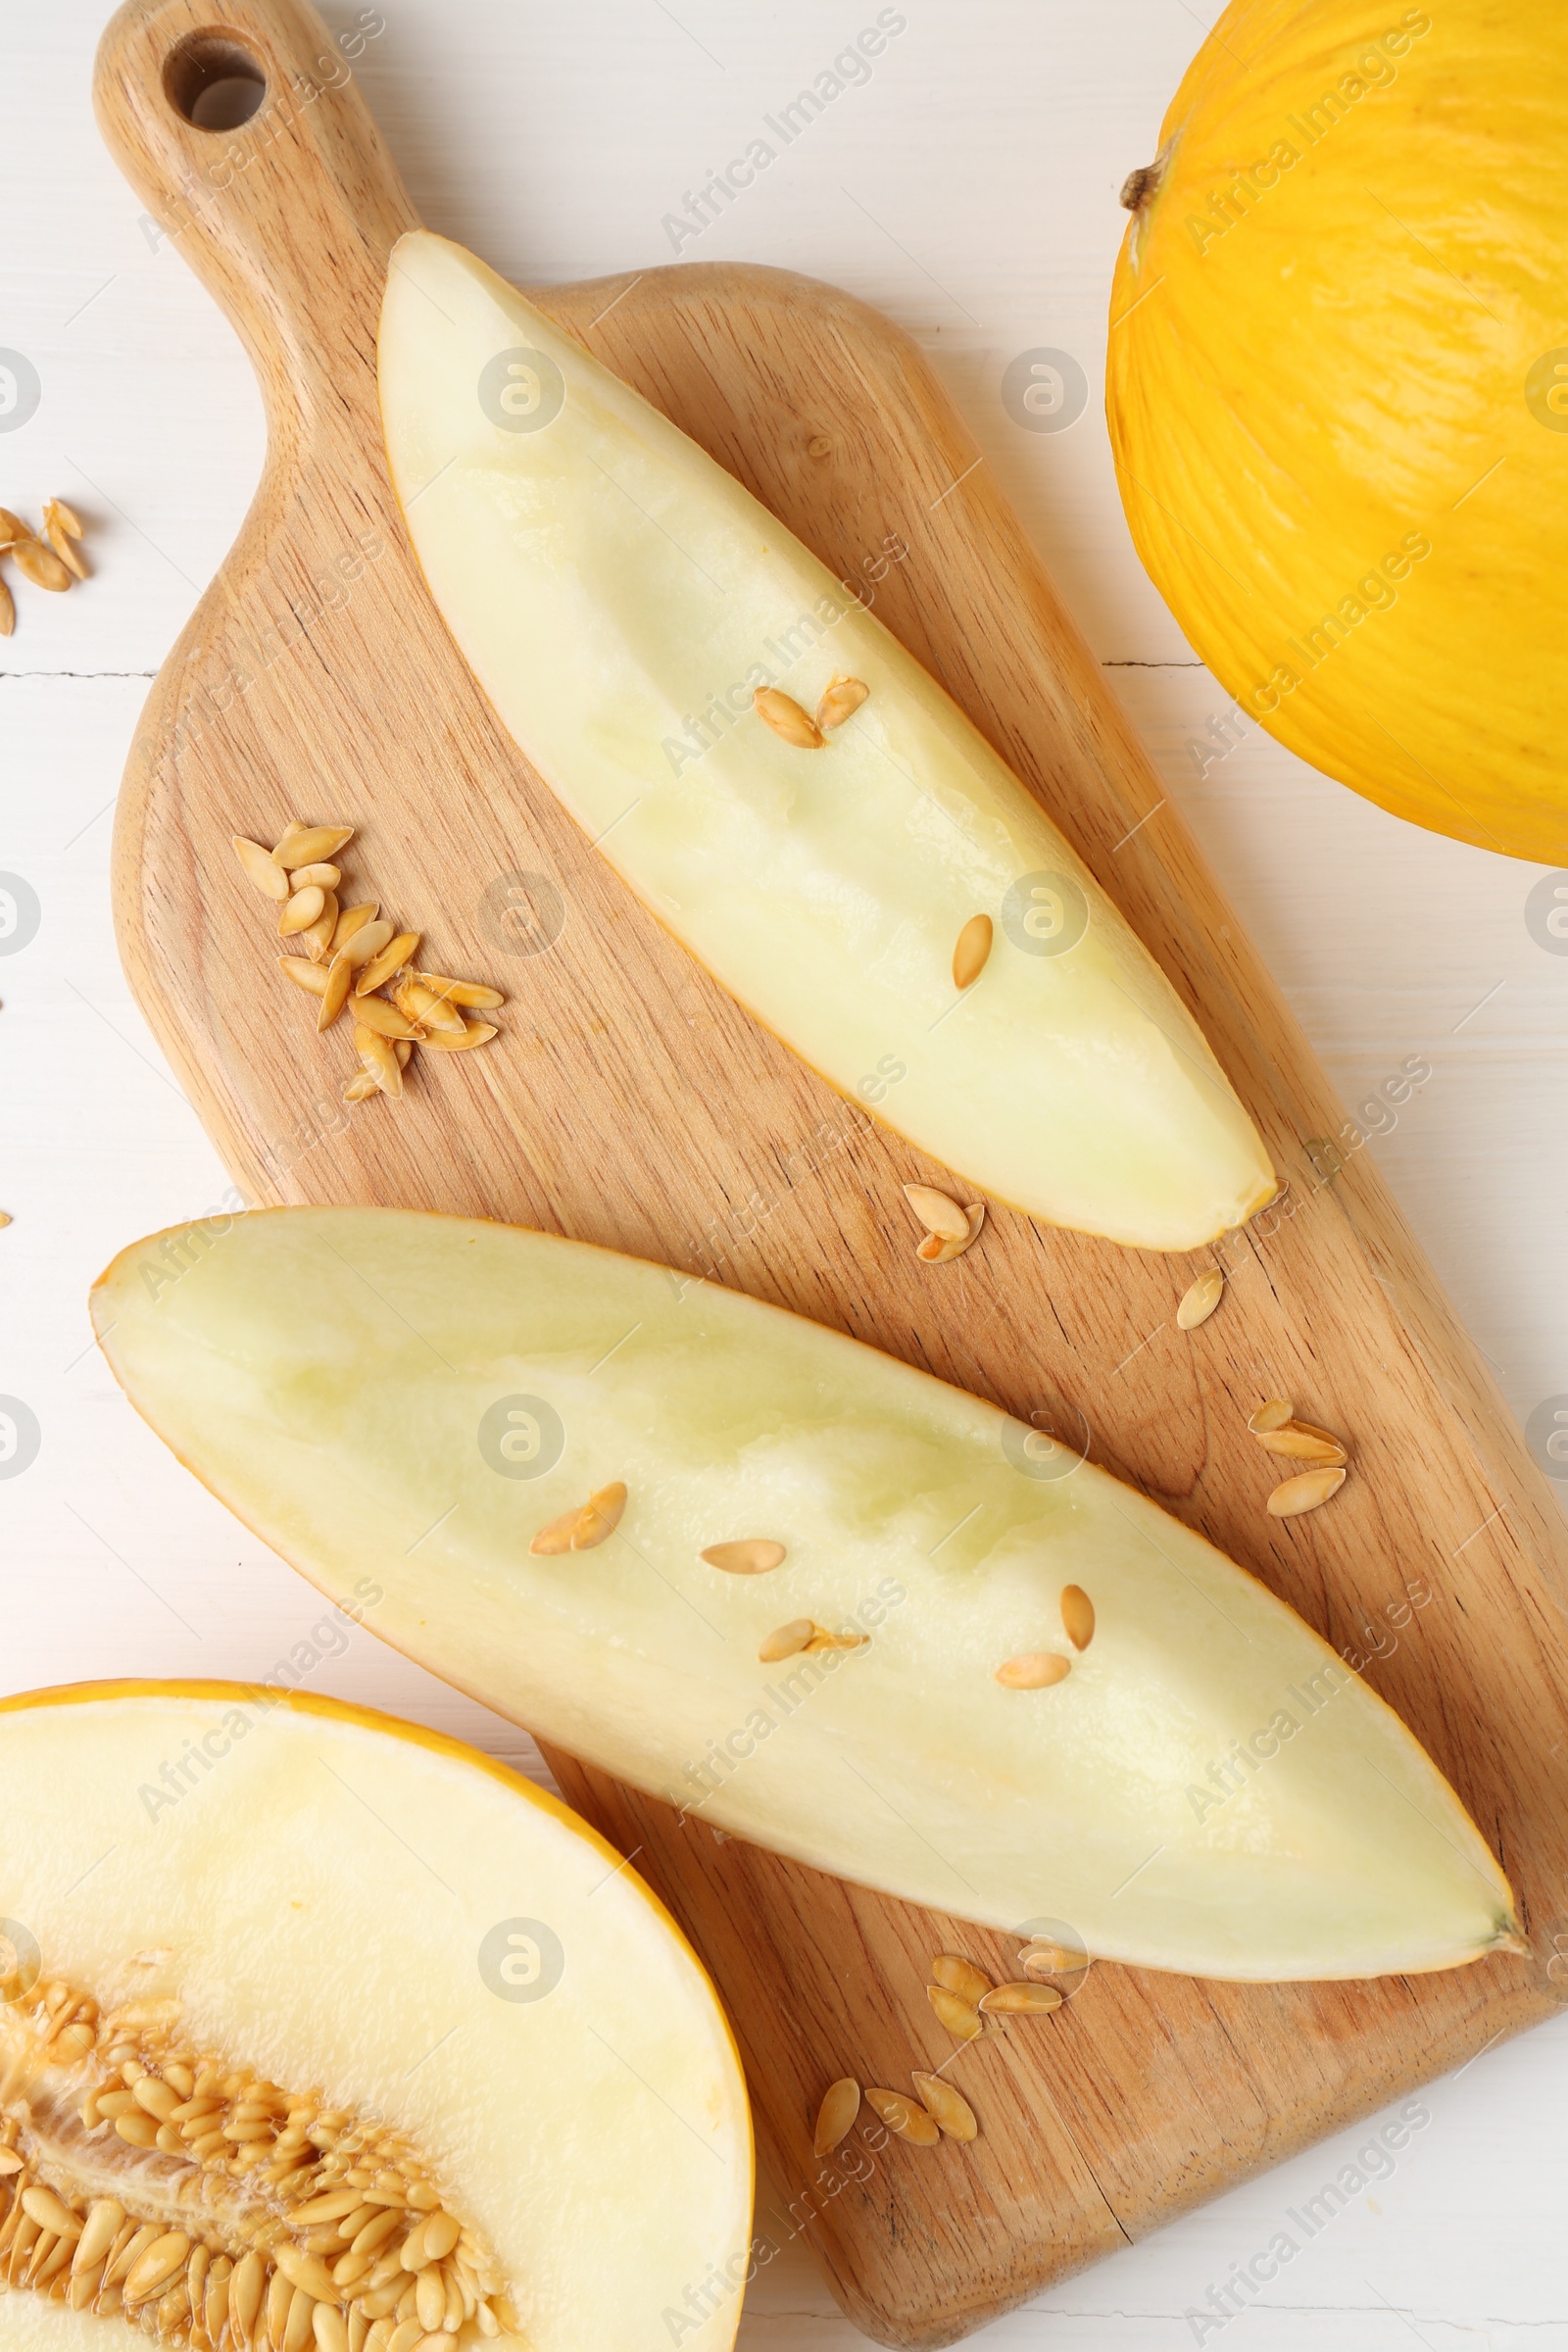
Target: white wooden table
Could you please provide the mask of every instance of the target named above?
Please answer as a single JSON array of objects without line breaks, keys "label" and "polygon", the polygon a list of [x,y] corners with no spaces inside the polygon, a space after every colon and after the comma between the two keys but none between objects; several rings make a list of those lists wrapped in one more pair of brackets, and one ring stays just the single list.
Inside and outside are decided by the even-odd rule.
[{"label": "white wooden table", "polygon": [[[1100,406],[1106,301],[1124,173],[1152,154],[1159,116],[1212,11],[1155,0],[904,0],[884,53],[699,237],[665,223],[878,14],[877,0],[385,0],[384,10],[327,7],[424,217],[519,279],[546,281],[700,257],[778,263],[844,283],[907,325],[932,355],[1057,576],[1178,800],[1352,1105],[1413,1054],[1433,1076],[1372,1146],[1520,1417],[1568,1387],[1568,1255],[1557,1246],[1568,1115],[1568,963],[1527,929],[1525,903],[1541,872],[1403,827],[1299,764],[1252,728],[1219,758],[1227,698],[1193,657],[1138,564],[1121,519]],[[0,1688],[110,1675],[262,1675],[321,1621],[308,1589],[207,1496],[131,1415],[88,1343],[87,1284],[124,1241],[222,1200],[228,1181],[126,994],[110,929],[108,868],[113,798],[145,687],[238,526],[262,460],[260,402],[231,332],[112,168],[96,137],[87,92],[104,0],[9,0],[0,21],[0,343],[37,370],[37,411],[8,431],[0,377],[0,503],[30,514],[57,493],[88,518],[93,584],[63,598],[19,586],[20,626],[0,650],[0,865],[36,895],[36,936],[0,938],[0,1390],[37,1417],[38,1458],[0,1486]],[[985,2344],[1131,2352],[1225,2337],[1228,2352],[1389,2352],[1404,2345],[1568,2352],[1568,2286],[1562,2269],[1568,2019],[1434,2085],[1408,2147],[1224,2326],[1207,2298],[1364,2144],[1361,2133],[1313,2151],[995,2326]],[[538,1768],[518,1734],[361,1634],[310,1671],[314,1686],[417,1718]],[[857,2342],[800,2242],[762,2273],[741,2330],[746,2352],[823,2352]],[[1088,375],[1088,408],[1066,430],[1025,430],[1002,399],[1006,363],[1040,347],[1069,351]]]}]

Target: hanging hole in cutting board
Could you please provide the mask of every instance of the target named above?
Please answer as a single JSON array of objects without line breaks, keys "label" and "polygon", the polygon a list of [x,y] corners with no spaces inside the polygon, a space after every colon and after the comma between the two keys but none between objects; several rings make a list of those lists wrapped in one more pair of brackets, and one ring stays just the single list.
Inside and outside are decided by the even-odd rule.
[{"label": "hanging hole in cutting board", "polygon": [[225,31],[206,31],[188,36],[171,52],[164,69],[165,94],[177,113],[195,127],[216,132],[233,130],[252,119],[264,102],[267,91],[266,74],[256,54],[235,34]]}]

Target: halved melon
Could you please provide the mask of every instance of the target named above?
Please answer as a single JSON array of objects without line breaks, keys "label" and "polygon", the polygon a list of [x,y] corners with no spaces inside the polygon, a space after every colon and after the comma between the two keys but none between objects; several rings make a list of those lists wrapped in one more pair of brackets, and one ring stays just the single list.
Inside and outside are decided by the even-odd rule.
[{"label": "halved melon", "polygon": [[1087,867],[983,736],[895,638],[726,470],[469,252],[422,230],[400,239],[388,274],[379,336],[379,387],[390,470],[417,557],[451,632],[499,714],[546,782],[643,903],[733,995],[827,1080],[978,1186],[1044,1218],[1154,1250],[1188,1250],[1244,1221],[1278,1189],[1267,1152],[1190,1013]]},{"label": "halved melon", "polygon": [[667,2311],[701,2328],[682,2340],[720,2352],[733,2341],[748,2259],[753,2162],[744,2086],[729,2032],[705,1975],[666,1914],[621,1859],[561,1803],[462,1744],[331,1700],[216,1683],[101,1685],[33,1693],[0,1703],[0,1782],[7,1794],[0,1927],[0,2286],[5,2352],[113,2352],[134,2330],[199,2352],[641,2352],[667,2337]]},{"label": "halved melon", "polygon": [[98,1283],[92,1309],[108,1359],[138,1409],[222,1501],[334,1598],[374,1579],[371,1630],[543,1737],[732,1831],[843,1876],[1004,1928],[1053,1917],[1100,1956],[1226,1978],[1350,1977],[1449,1967],[1513,1938],[1509,1886],[1457,1797],[1399,1721],[1298,1616],[1196,1534],[1127,1488],[982,1401],[785,1311],[605,1250],[499,1225],[388,1209],[301,1207],[214,1220],[131,1246]]}]

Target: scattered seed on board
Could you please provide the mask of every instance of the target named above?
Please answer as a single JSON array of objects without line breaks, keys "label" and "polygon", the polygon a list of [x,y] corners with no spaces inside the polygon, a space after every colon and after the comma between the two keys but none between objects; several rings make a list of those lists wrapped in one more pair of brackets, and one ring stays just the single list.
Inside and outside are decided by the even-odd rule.
[{"label": "scattered seed on board", "polygon": [[808,711],[794,699],[776,688],[759,688],[754,691],[754,709],[769,729],[783,740],[797,748],[813,749],[822,748],[826,740],[820,728]]},{"label": "scattered seed on board", "polygon": [[1343,1442],[1332,1433],[1293,1418],[1276,1429],[1255,1433],[1264,1448],[1281,1457],[1295,1459],[1319,1467],[1343,1466],[1348,1460],[1348,1451]]},{"label": "scattered seed on board", "polygon": [[817,2112],[813,2135],[813,2154],[824,2156],[843,2139],[856,2121],[861,2102],[860,2084],[854,2078],[844,2077],[832,2083],[824,2095]]},{"label": "scattered seed on board", "polygon": [[420,1042],[425,1051],[461,1051],[477,1048],[486,1044],[499,1033],[493,1024],[478,1022],[467,1022],[461,1037],[432,1029]]},{"label": "scattered seed on board", "polygon": [[435,1032],[460,1038],[465,1035],[466,1026],[461,1011],[448,1001],[411,977],[399,981],[393,992],[393,1000],[411,1020]]},{"label": "scattered seed on board", "polygon": [[318,1032],[324,1032],[337,1019],[348,1000],[353,978],[353,967],[342,955],[336,955],[328,965],[315,965],[310,968],[324,975],[318,1024]]},{"label": "scattered seed on board", "polygon": [[372,1077],[377,1088],[382,1092],[395,1098],[400,1097],[403,1090],[403,1070],[388,1039],[363,1023],[356,1021],[353,1035],[355,1048],[365,1068]]},{"label": "scattered seed on board", "polygon": [[[338,896],[344,873],[338,858],[356,830],[346,825],[306,825],[291,819],[271,852],[245,836],[233,836],[234,849],[250,880],[279,906],[278,932],[291,946],[278,959],[291,985],[318,998],[317,1031],[330,1030],[347,1006],[352,1010],[359,1065],[343,1083],[343,1101],[358,1104],[377,1093],[395,1098],[403,1094],[402,1074],[416,1044],[434,1051],[469,1051],[486,1045],[499,1033],[493,1023],[466,1018],[463,1008],[493,1008],[505,1002],[502,993],[483,983],[417,973],[411,965],[421,940],[418,931],[396,932],[372,899],[342,908]],[[391,1047],[391,1058],[359,1043],[362,1033],[372,1033]],[[393,982],[390,998],[379,993]]]},{"label": "scattered seed on board", "polygon": [[364,966],[356,983],[356,993],[368,995],[394,977],[409,962],[418,947],[420,935],[411,931],[404,931],[391,938]]},{"label": "scattered seed on board", "polygon": [[973,985],[985,967],[992,951],[994,932],[992,918],[983,912],[969,917],[960,930],[953,956],[952,973],[956,987],[963,992]]},{"label": "scattered seed on board", "polygon": [[1266,1506],[1270,1515],[1281,1518],[1296,1516],[1315,1509],[1333,1497],[1345,1483],[1347,1473],[1343,1466],[1313,1470],[1285,1481],[1270,1494]]},{"label": "scattered seed on board", "polygon": [[786,1547],[775,1541],[754,1538],[719,1543],[705,1548],[700,1555],[705,1562],[728,1574],[755,1575],[769,1573],[780,1565],[786,1556]]},{"label": "scattered seed on board", "polygon": [[312,962],[306,957],[284,955],[276,958],[281,973],[301,990],[319,997],[324,996],[330,974],[330,967]]},{"label": "scattered seed on board", "polygon": [[1198,1277],[1186,1291],[1178,1304],[1175,1317],[1178,1328],[1188,1332],[1197,1328],[1208,1319],[1219,1305],[1224,1288],[1224,1277],[1220,1269],[1211,1267]]},{"label": "scattered seed on board", "polygon": [[446,976],[420,970],[414,973],[414,978],[443,1000],[465,1009],[492,1009],[500,1007],[506,1001],[502,992],[488,985],[450,978]]},{"label": "scattered seed on board", "polygon": [[984,2022],[975,2003],[943,1985],[932,1984],[927,1986],[927,1996],[934,2013],[942,2025],[959,2041],[967,2041],[977,2038],[984,2031]]},{"label": "scattered seed on board", "polygon": [[827,1651],[851,1651],[866,1644],[871,1637],[862,1633],[835,1633],[814,1623],[812,1633],[805,1647],[808,1654],[815,1654]]},{"label": "scattered seed on board", "polygon": [[867,2086],[864,2097],[883,2123],[897,2135],[913,2145],[927,2147],[936,2145],[941,2135],[937,2122],[924,2105],[908,2095],[878,2087]]},{"label": "scattered seed on board", "polygon": [[1007,1660],[996,1670],[995,1681],[1005,1689],[1030,1690],[1050,1688],[1063,1681],[1071,1671],[1071,1661],[1058,1653],[1051,1652],[1021,1653]]},{"label": "scattered seed on board", "polygon": [[983,1994],[992,1989],[993,1980],[975,1965],[956,1954],[939,1954],[931,1963],[931,1978],[937,1985],[957,1995],[972,2006],[977,2006]]},{"label": "scattered seed on board", "polygon": [[1096,1618],[1093,1604],[1081,1587],[1071,1584],[1063,1588],[1060,1597],[1060,1609],[1063,1626],[1074,1648],[1081,1652],[1088,1647],[1096,1630]]},{"label": "scattered seed on board", "polygon": [[843,724],[867,699],[870,690],[863,681],[844,673],[835,673],[821,697],[816,713],[816,725],[821,730],[831,730]]},{"label": "scattered seed on board", "polygon": [[361,910],[357,908],[343,911],[334,935],[334,949],[347,956],[357,973],[378,956],[394,936],[392,923],[384,918],[377,917],[372,908],[363,919],[348,925]]},{"label": "scattered seed on board", "polygon": [[1288,1399],[1274,1398],[1258,1407],[1249,1418],[1248,1427],[1250,1433],[1258,1436],[1277,1430],[1294,1418],[1294,1407]]},{"label": "scattered seed on board", "polygon": [[236,833],[232,838],[233,849],[248,878],[266,895],[281,906],[290,897],[290,886],[286,873],[274,863],[270,854],[260,844]]},{"label": "scattered seed on board", "polygon": [[933,1264],[950,1262],[963,1255],[978,1238],[985,1220],[986,1208],[984,1203],[971,1203],[964,1211],[968,1230],[962,1240],[954,1239],[929,1230],[915,1247],[914,1255],[923,1263]]},{"label": "scattered seed on board", "polygon": [[378,918],[379,910],[377,903],[371,900],[341,910],[333,936],[333,953],[341,952],[358,933]]},{"label": "scattered seed on board", "polygon": [[377,996],[368,996],[356,992],[352,1001],[354,1017],[357,1022],[388,1039],[406,1039],[421,1043],[428,1034],[421,1026],[411,1021],[396,1005]]},{"label": "scattered seed on board", "polygon": [[0,579],[0,636],[9,637],[14,633],[16,622],[16,607],[10,591],[4,581]]},{"label": "scattered seed on board", "polygon": [[916,1184],[906,1184],[902,1189],[916,1216],[931,1234],[968,1246],[971,1237],[967,1213],[956,1201],[935,1188]]},{"label": "scattered seed on board", "polygon": [[958,2091],[941,2076],[917,2071],[911,2079],[924,2106],[944,2133],[960,2142],[972,2142],[978,2134],[978,2124],[972,2109]]},{"label": "scattered seed on board", "polygon": [[1021,1982],[1000,1985],[985,1994],[977,2005],[983,2014],[1046,2014],[1060,2006],[1063,1998],[1059,1989],[1050,1984],[1031,1982]]},{"label": "scattered seed on board", "polygon": [[280,911],[277,927],[280,936],[289,937],[303,932],[318,920],[325,907],[326,895],[318,886],[312,886],[288,897]]},{"label": "scattered seed on board", "polygon": [[335,892],[323,888],[321,912],[298,935],[312,960],[324,963],[329,959],[332,942],[339,913],[339,905]]},{"label": "scattered seed on board", "polygon": [[292,820],[271,853],[276,862],[292,871],[295,867],[325,859],[334,859],[354,837],[355,828],[348,826],[304,826]]}]

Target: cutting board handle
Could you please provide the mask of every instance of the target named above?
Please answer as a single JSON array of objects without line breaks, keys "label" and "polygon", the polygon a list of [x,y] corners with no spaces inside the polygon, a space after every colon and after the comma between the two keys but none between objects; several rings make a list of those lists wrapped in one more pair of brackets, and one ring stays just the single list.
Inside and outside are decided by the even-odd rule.
[{"label": "cutting board handle", "polygon": [[390,248],[418,220],[359,88],[351,58],[355,35],[338,38],[302,0],[127,0],[103,31],[95,66],[94,104],[106,144],[151,213],[230,318],[257,367],[275,438],[291,419],[308,430],[312,393],[366,380],[365,320],[377,318]]}]

